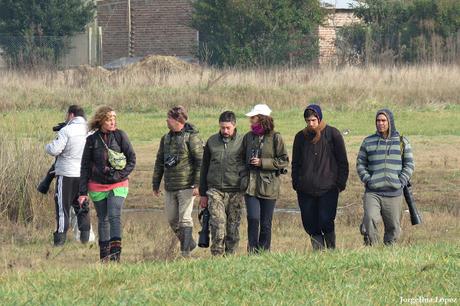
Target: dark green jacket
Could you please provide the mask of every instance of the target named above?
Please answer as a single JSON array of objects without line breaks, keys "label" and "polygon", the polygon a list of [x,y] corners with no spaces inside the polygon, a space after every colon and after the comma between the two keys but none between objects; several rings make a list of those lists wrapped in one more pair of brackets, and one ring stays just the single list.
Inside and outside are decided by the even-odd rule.
[{"label": "dark green jacket", "polygon": [[[161,181],[164,175],[165,191],[176,191],[185,189],[189,189],[193,187],[198,187],[199,183],[203,151],[203,144],[198,131],[193,125],[186,123],[182,132],[169,132],[161,138],[160,147],[157,153],[152,182],[152,186],[154,191],[159,189]],[[176,166],[167,169],[164,164],[168,156],[177,156],[179,161]]]},{"label": "dark green jacket", "polygon": [[[288,154],[283,140],[280,134],[274,131],[261,137],[260,137],[249,131],[244,137],[243,142],[243,156],[247,170],[243,174],[241,186],[244,188],[246,194],[266,199],[278,199],[281,184],[279,171],[288,167],[289,161]],[[261,167],[249,167],[252,151],[259,148],[261,152],[260,156],[262,163]]]},{"label": "dark green jacket", "polygon": [[215,134],[209,138],[204,149],[203,159],[200,178],[200,195],[205,196],[209,188],[214,188],[224,192],[237,192],[241,190],[239,173],[244,170],[244,161],[242,158],[242,146],[243,136],[235,131],[235,135],[228,139],[228,143],[225,143],[220,133]]}]

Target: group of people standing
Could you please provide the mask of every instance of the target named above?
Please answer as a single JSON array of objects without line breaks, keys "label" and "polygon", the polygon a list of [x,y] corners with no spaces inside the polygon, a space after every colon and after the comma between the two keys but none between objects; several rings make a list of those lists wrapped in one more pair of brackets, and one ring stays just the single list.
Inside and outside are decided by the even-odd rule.
[{"label": "group of people standing", "polygon": [[[231,111],[224,111],[219,118],[219,131],[203,142],[196,127],[189,122],[186,110],[179,105],[168,110],[166,122],[169,130],[161,139],[154,166],[152,182],[153,195],[158,197],[162,195],[160,187],[163,180],[165,211],[170,227],[180,242],[181,255],[187,258],[197,245],[193,237],[193,204],[196,197],[200,197],[200,207],[210,211],[211,251],[213,255],[234,254],[240,241],[239,229],[244,203],[246,208],[248,240],[247,251],[252,254],[270,250],[273,213],[280,194],[281,176],[288,172],[289,157],[281,134],[276,131],[271,109],[266,104],[258,104],[246,115],[250,122],[250,131],[242,134],[237,128],[236,115]],[[78,189],[72,187],[68,205],[59,205],[59,190],[56,194],[57,233],[65,233],[67,229],[65,221],[71,205],[77,211],[90,197],[97,211],[100,254],[100,260],[119,260],[121,252],[121,209],[128,192],[128,176],[135,167],[136,157],[126,133],[117,128],[115,111],[109,107],[103,107],[97,110],[89,125],[90,136],[86,136],[80,158],[76,152],[71,158],[68,153],[76,145],[62,146],[62,150],[47,151],[58,159],[81,159]],[[292,187],[296,191],[303,225],[310,238],[314,250],[336,247],[335,222],[339,193],[345,190],[349,172],[349,167],[344,140],[340,131],[325,123],[320,105],[312,104],[305,109],[304,116],[306,127],[297,133],[294,140],[292,155]],[[384,244],[393,244],[400,236],[400,222],[402,215],[402,188],[410,181],[414,168],[411,146],[407,138],[400,136],[395,128],[393,114],[387,109],[376,112],[376,133],[364,139],[357,158],[357,170],[361,181],[365,184],[363,225],[361,229],[366,245],[372,245],[378,242],[377,225],[382,219],[385,227]],[[68,142],[68,131],[64,130],[54,142],[60,143]],[[66,181],[65,173],[61,173],[57,162],[56,169],[58,184]],[[67,124],[67,130],[82,119],[68,114],[71,118]],[[67,208],[67,213],[62,211],[61,206]]]}]

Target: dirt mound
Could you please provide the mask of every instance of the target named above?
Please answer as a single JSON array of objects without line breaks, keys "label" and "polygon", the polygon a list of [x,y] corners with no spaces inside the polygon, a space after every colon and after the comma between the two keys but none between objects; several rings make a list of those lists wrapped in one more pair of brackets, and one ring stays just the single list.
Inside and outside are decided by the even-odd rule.
[{"label": "dirt mound", "polygon": [[190,64],[173,56],[168,56],[150,55],[152,56],[147,56],[140,61],[136,63],[127,66],[119,72],[126,73],[171,73],[188,71],[194,69],[196,65]]}]

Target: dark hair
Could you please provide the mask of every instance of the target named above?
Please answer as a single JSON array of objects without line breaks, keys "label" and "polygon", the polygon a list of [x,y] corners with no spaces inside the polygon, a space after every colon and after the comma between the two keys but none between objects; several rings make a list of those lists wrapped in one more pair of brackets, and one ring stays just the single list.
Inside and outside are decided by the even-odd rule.
[{"label": "dark hair", "polygon": [[83,109],[83,108],[78,105],[70,105],[68,109],[68,114],[74,114],[74,116],[78,116],[86,118],[85,117],[85,113]]},{"label": "dark hair", "polygon": [[176,120],[177,121],[181,122],[183,125],[188,120],[188,116],[186,111],[184,107],[182,106],[175,106],[168,111],[167,116]]},{"label": "dark hair", "polygon": [[266,134],[267,134],[275,129],[273,128],[275,127],[273,118],[270,116],[261,115],[257,115],[259,119],[259,122],[264,129]]},{"label": "dark hair", "polygon": [[234,112],[230,111],[226,111],[222,113],[219,118],[219,123],[224,122],[230,122],[235,125],[236,123],[236,117]]},{"label": "dark hair", "polygon": [[314,110],[310,109],[306,109],[304,113],[304,118],[307,119],[311,117],[312,116],[313,116],[319,119],[319,116],[318,115]]}]

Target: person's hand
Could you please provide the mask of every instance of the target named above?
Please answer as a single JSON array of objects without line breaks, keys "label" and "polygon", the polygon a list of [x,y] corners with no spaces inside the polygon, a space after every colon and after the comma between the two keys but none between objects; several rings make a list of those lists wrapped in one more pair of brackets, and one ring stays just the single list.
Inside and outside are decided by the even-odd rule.
[{"label": "person's hand", "polygon": [[88,200],[88,196],[83,195],[79,196],[78,201],[78,202],[80,206],[81,208],[82,206],[82,204],[86,201]]},{"label": "person's hand", "polygon": [[208,198],[207,196],[204,196],[200,197],[200,208],[204,209],[204,208],[208,207]]},{"label": "person's hand", "polygon": [[262,163],[261,159],[259,158],[253,158],[250,160],[250,164],[257,167],[261,167]]},{"label": "person's hand", "polygon": [[159,197],[161,195],[161,191],[159,190],[154,190],[153,192],[154,196]]},{"label": "person's hand", "polygon": [[195,187],[194,189],[193,187],[192,195],[195,196],[199,196],[199,188]]}]

